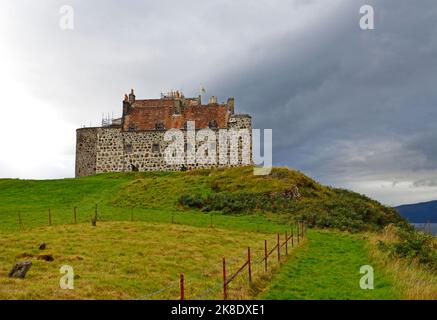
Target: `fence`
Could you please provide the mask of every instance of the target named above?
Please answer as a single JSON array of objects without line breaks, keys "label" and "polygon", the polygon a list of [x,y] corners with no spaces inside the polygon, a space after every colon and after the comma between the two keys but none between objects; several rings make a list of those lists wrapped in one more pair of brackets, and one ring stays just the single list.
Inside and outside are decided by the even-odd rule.
[{"label": "fence", "polygon": [[[247,271],[247,277],[250,284],[253,280],[253,265],[263,265],[263,270],[266,274],[269,270],[269,260],[276,251],[277,261],[281,265],[281,249],[285,248],[285,257],[289,252],[289,247],[293,248],[296,244],[299,245],[306,234],[307,228],[307,223],[303,221],[299,221],[296,225],[291,228],[290,233],[286,230],[282,242],[280,234],[276,234],[276,242],[274,246],[269,249],[267,240],[264,240],[264,254],[262,258],[254,260],[252,256],[250,247],[247,248],[247,254],[243,263],[233,273],[229,273],[227,262],[227,258],[223,257],[221,266],[222,272],[222,280],[219,285],[208,288],[201,293],[194,296],[195,299],[201,299],[212,292],[216,292],[221,289],[223,292],[223,299],[226,300],[229,298],[229,286],[237,277],[245,271]],[[186,288],[186,280],[184,274],[181,273],[177,282],[162,288],[154,292],[144,295],[138,299],[146,299],[157,295],[171,289],[179,288],[179,294],[177,298],[183,300],[187,299]],[[93,208],[89,207],[82,211],[87,211],[86,220],[91,219],[91,223],[95,226],[98,219],[101,219],[97,204]],[[57,212],[48,207],[47,212],[47,222],[50,227],[53,223],[53,214]],[[71,212],[72,222],[78,224],[78,207],[72,207]],[[125,219],[129,218],[130,221],[134,221],[134,212],[133,208],[129,208],[125,215]],[[24,229],[24,223],[21,211],[18,211],[18,224],[20,229]],[[175,214],[171,213],[168,222],[175,223]],[[208,218],[209,226],[213,227],[212,215]]]},{"label": "fence", "polygon": [[[38,227],[73,224],[82,223],[89,223],[94,221],[140,221],[179,224],[187,224],[198,227],[225,227],[231,219],[245,225],[253,223],[257,224],[256,231],[271,233],[272,227],[264,227],[260,217],[246,216],[248,217],[240,217],[210,214],[201,214],[190,212],[181,212],[177,210],[164,210],[157,208],[143,208],[113,207],[109,205],[100,205],[90,204],[78,206],[49,208],[51,207],[31,208],[21,208],[15,211],[9,210],[0,210],[0,222],[3,230],[15,231]],[[284,229],[284,225],[278,222],[276,227]]]},{"label": "fence", "polygon": [[[277,261],[279,265],[282,263],[281,256],[281,248],[285,248],[285,255],[287,256],[289,252],[288,249],[290,243],[292,249],[295,245],[294,240],[297,240],[298,245],[305,237],[307,229],[307,224],[303,221],[299,221],[297,224],[297,230],[295,235],[292,227],[290,234],[286,231],[285,233],[283,242],[281,242],[279,233],[277,236],[277,242],[269,251],[268,249],[267,240],[264,241],[264,257],[254,262],[251,255],[251,248],[247,247],[247,256],[244,262],[235,272],[228,274],[226,259],[224,256],[222,262],[222,280],[219,286],[215,286],[208,288],[203,292],[195,296],[194,299],[200,299],[204,297],[208,294],[222,288],[223,292],[223,300],[229,300],[229,285],[241,274],[247,269],[247,277],[249,284],[252,283],[253,279],[252,268],[254,264],[264,264],[264,271],[268,273],[269,258],[273,253],[277,252]],[[187,300],[186,289],[186,283],[184,274],[182,272],[179,276],[179,300]],[[172,284],[140,298],[149,298],[162,292],[168,289],[175,288],[175,283]]]},{"label": "fence", "polygon": [[[78,223],[78,207],[74,207],[71,209],[62,209],[54,212],[51,208],[38,210],[28,211],[32,213],[32,214],[37,213],[38,215],[28,220],[32,222],[33,226],[40,226],[40,224],[35,222],[36,218],[41,218],[45,211],[47,214],[47,225],[52,227],[53,223],[54,213],[62,212],[62,217],[66,218],[65,217],[65,210],[71,210],[71,220],[69,222],[76,224]],[[94,224],[97,222],[98,207],[97,203],[91,211],[89,208],[83,210],[88,212],[93,211],[93,213],[86,215],[87,220]],[[17,212],[17,218],[19,230],[25,229],[25,220],[21,210]],[[131,221],[133,221],[133,210],[131,210]],[[61,224],[65,224],[65,220],[63,220]],[[42,221],[40,219],[38,222]]]}]

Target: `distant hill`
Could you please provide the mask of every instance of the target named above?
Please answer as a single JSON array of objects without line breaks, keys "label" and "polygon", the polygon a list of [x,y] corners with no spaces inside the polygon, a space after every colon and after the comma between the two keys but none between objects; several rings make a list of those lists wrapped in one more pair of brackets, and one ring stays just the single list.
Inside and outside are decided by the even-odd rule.
[{"label": "distant hill", "polygon": [[410,222],[419,223],[427,223],[425,222],[437,223],[437,200],[435,201],[425,202],[421,203],[405,205],[399,206],[395,208],[400,214]]}]

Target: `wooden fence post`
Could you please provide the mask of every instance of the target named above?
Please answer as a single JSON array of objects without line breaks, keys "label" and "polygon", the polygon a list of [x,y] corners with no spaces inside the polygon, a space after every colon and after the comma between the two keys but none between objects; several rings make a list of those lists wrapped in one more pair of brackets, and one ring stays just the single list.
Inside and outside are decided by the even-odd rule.
[{"label": "wooden fence post", "polygon": [[299,237],[300,237],[299,224],[298,222],[297,227],[297,241],[299,245],[300,240]]},{"label": "wooden fence post", "polygon": [[19,227],[21,231],[23,228],[23,224],[22,220],[21,213],[22,212],[18,211],[18,217]]},{"label": "wooden fence post", "polygon": [[49,207],[48,212],[49,227],[50,226],[52,225],[51,213],[51,209]]},{"label": "wooden fence post", "polygon": [[289,232],[285,231],[285,245],[286,255],[288,255],[288,239],[289,241],[288,237],[288,233]]},{"label": "wooden fence post", "polygon": [[226,280],[227,282],[226,275],[226,264],[225,257],[223,257],[223,290],[224,300],[227,300],[227,284]]},{"label": "wooden fence post", "polygon": [[210,216],[210,228],[213,228],[213,217],[211,213]]},{"label": "wooden fence post", "polygon": [[267,251],[267,240],[265,240],[264,245],[265,261],[264,260],[265,264],[264,262],[265,266],[265,271],[266,273],[268,268],[268,264],[267,260],[268,258]]},{"label": "wooden fence post", "polygon": [[185,300],[184,283],[184,274],[181,273],[180,276],[180,300]]},{"label": "wooden fence post", "polygon": [[74,207],[74,223],[77,224],[77,207]]},{"label": "wooden fence post", "polygon": [[294,239],[293,228],[291,228],[291,242],[293,248],[294,246]]},{"label": "wooden fence post", "polygon": [[93,216],[91,220],[92,226],[96,226],[97,220],[97,204],[95,204],[95,209],[94,218]]},{"label": "wooden fence post", "polygon": [[249,282],[253,281],[252,280],[251,262],[251,256],[250,247],[248,247],[248,268]]},{"label": "wooden fence post", "polygon": [[278,259],[278,263],[280,263],[280,236],[278,232],[277,237],[277,251]]}]

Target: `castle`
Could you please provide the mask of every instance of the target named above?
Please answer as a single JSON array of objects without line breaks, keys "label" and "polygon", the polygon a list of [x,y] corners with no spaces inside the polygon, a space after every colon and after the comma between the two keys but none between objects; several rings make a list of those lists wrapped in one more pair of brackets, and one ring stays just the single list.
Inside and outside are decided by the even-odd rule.
[{"label": "castle", "polygon": [[[161,94],[161,98],[153,99],[137,100],[133,90],[130,94],[125,96],[122,104],[123,108],[121,118],[108,121],[102,121],[102,127],[90,127],[77,129],[76,144],[76,164],[75,173],[76,177],[93,175],[98,173],[113,172],[144,171],[180,171],[200,168],[223,167],[246,165],[252,162],[251,150],[252,146],[251,131],[252,127],[250,114],[234,114],[234,98],[228,98],[227,103],[218,103],[216,97],[211,97],[207,104],[202,104],[201,97],[187,98],[179,91],[173,91],[167,94]],[[237,139],[236,161],[232,162],[219,159],[219,152],[213,154],[214,162],[204,163],[190,160],[188,150],[196,150],[202,145],[202,141],[191,142],[189,132],[191,124],[195,124],[194,135],[207,128],[218,134],[226,129],[230,132],[227,140]],[[185,143],[183,148],[186,153],[183,163],[169,163],[164,156],[164,149],[171,143],[165,139],[165,134],[170,129],[179,129],[183,134]],[[224,151],[225,155],[232,157],[232,149],[226,144],[220,147],[216,144],[211,144],[214,149]],[[239,132],[246,130],[250,134],[245,141]],[[242,157],[244,150],[249,151],[249,159]]]}]

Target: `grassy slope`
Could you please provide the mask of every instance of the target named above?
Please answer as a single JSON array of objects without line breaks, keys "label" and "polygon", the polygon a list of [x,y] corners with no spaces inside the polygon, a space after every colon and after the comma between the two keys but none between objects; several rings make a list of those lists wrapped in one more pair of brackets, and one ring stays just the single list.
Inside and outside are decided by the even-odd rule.
[{"label": "grassy slope", "polygon": [[[14,232],[19,230],[18,217],[18,211],[26,228],[48,226],[48,209],[51,208],[52,224],[57,225],[73,222],[73,207],[77,207],[77,214],[78,222],[88,222],[94,213],[95,204],[98,204],[99,220],[124,221],[131,219],[132,209],[135,220],[167,223],[173,221],[199,227],[206,227],[211,225],[211,216],[207,214],[201,214],[196,210],[182,210],[177,204],[177,197],[189,186],[196,189],[203,189],[208,193],[208,189],[202,181],[203,176],[195,177],[190,180],[190,176],[179,173],[130,173],[126,174],[107,174],[76,179],[48,180],[39,181],[25,180],[0,179],[0,232]],[[215,227],[239,229],[251,231],[277,232],[286,230],[283,224],[271,222],[269,218],[260,215],[248,216],[224,216],[219,213],[215,213],[212,220]],[[138,188],[138,183],[144,183],[149,184],[150,188]]]},{"label": "grassy slope", "polygon": [[[81,244],[74,241],[66,246],[68,250],[64,251],[56,240],[62,232],[75,234],[77,226],[68,225],[69,231],[61,226],[72,222],[72,207],[78,207],[78,220],[88,224],[97,202],[99,210],[99,219],[109,221],[130,221],[132,207],[135,220],[150,223],[156,223],[167,226],[170,221],[199,228],[193,235],[207,233],[212,219],[214,227],[239,233],[254,232],[253,238],[258,243],[257,233],[263,239],[263,233],[282,233],[289,228],[289,224],[296,215],[303,213],[315,215],[321,213],[336,216],[351,212],[384,220],[387,217],[392,218],[392,213],[377,203],[359,195],[345,191],[322,186],[298,172],[276,167],[270,176],[253,176],[251,167],[222,170],[204,170],[182,173],[137,173],[107,174],[77,179],[72,179],[41,181],[31,181],[0,179],[0,233],[4,239],[9,239],[4,245],[8,251],[0,267],[3,275],[19,251],[34,250],[37,243],[46,236],[58,246],[58,253],[53,252],[61,257],[68,257],[84,253],[76,253],[75,246]],[[256,195],[260,194],[280,192],[294,185],[298,186],[303,199],[293,202],[287,213],[253,211],[242,214],[225,215],[221,212],[201,213],[196,209],[182,208],[177,202],[182,193],[191,193],[206,196],[219,193],[229,193],[236,194],[244,192]],[[105,282],[99,282],[95,273],[99,291],[106,289],[113,293],[113,297],[132,297],[139,293],[152,290],[163,282],[159,281],[147,284],[131,280],[124,273],[123,268],[129,268],[122,259],[120,269],[113,263],[120,280],[115,274]],[[112,249],[114,233],[119,233],[129,240],[123,241],[124,247],[114,247],[115,251],[121,254],[126,251],[126,261],[135,255],[136,245],[131,250],[131,244],[142,240],[137,238],[132,238],[118,227],[95,235],[97,241]],[[181,268],[172,269],[171,265],[177,263],[164,257],[164,262],[157,270],[169,269],[170,273],[165,272],[162,276],[174,276]],[[223,243],[219,242],[214,247],[218,255],[235,250],[242,250],[240,246],[230,247]],[[113,258],[108,251],[95,256],[93,263],[102,266]],[[26,229],[23,233],[18,233],[17,214],[20,210]],[[48,220],[48,208],[51,208],[53,227],[46,228]],[[58,279],[59,264],[50,265],[54,272],[53,279]],[[202,250],[201,243],[190,243],[182,249],[187,251],[190,246]],[[154,243],[154,237],[159,237],[163,232],[152,233],[148,243]],[[22,293],[28,297],[37,297],[37,291]],[[336,298],[341,298],[347,296],[337,290],[333,290],[338,294]],[[119,289],[109,287],[113,281],[119,285]],[[354,249],[345,240],[345,249]],[[251,245],[251,237],[247,234],[248,243],[244,246]],[[86,248],[93,252],[92,241]],[[83,291],[84,297],[91,295],[90,291]],[[45,264],[37,261],[35,266],[45,266]],[[320,259],[320,268],[324,267],[323,259]],[[190,275],[196,279],[196,271]],[[319,247],[320,258],[324,256]],[[309,293],[315,288],[307,287]],[[151,256],[160,256],[155,251]],[[202,267],[206,267],[206,262],[201,262]],[[15,250],[15,236],[18,244]],[[179,243],[175,241],[174,246],[178,247]],[[144,227],[138,223],[139,230]],[[288,264],[283,271],[287,273]],[[43,229],[30,230],[35,227]],[[82,239],[87,235],[76,237]],[[355,274],[356,267],[354,263],[353,268]],[[147,243],[141,242],[147,248]]]},{"label": "grassy slope", "polygon": [[[247,198],[239,196],[249,194],[250,198],[257,199],[257,206],[267,204],[268,209],[250,208],[244,211],[245,216],[222,217],[223,209],[215,213],[214,221],[221,227],[238,225],[249,230],[274,231],[266,221],[273,220],[278,224],[290,223],[294,218],[304,216],[307,220],[319,226],[335,226],[360,228],[366,221],[370,227],[398,219],[395,213],[376,202],[354,193],[322,186],[301,173],[283,168],[275,168],[270,176],[253,176],[251,167],[196,171],[183,173],[179,172],[135,173],[107,174],[77,179],[51,180],[46,181],[0,180],[0,230],[16,231],[19,210],[26,226],[43,226],[47,224],[48,208],[52,210],[54,224],[72,222],[72,207],[77,206],[79,221],[88,221],[93,213],[95,204],[98,204],[100,218],[110,220],[127,220],[131,213],[130,208],[135,208],[135,215],[139,220],[169,222],[172,214],[179,214],[181,222],[198,226],[205,226],[209,224],[209,216],[199,216],[196,208],[182,208],[177,202],[182,194],[191,194],[206,197],[210,195],[220,196],[224,199],[229,196],[245,209]],[[297,185],[302,196],[300,201],[270,202],[265,200],[262,196],[279,193]],[[249,220],[253,226],[247,227]],[[282,210],[282,205],[286,205],[286,209]]]},{"label": "grassy slope", "polygon": [[[261,295],[261,299],[395,299],[401,297],[395,291],[390,277],[381,269],[376,267],[370,256],[366,243],[362,236],[335,232],[327,232],[309,231],[307,245],[298,251],[283,267],[280,273],[273,278],[271,288]],[[359,272],[360,266],[369,264],[375,267],[374,290],[362,290],[359,286],[359,281],[362,276]]]},{"label": "grassy slope", "polygon": [[[275,243],[275,235],[269,234],[212,228],[199,228],[174,224],[135,222],[98,222],[97,228],[87,224],[70,225],[38,228],[19,233],[9,233],[0,238],[0,299],[134,299],[143,297],[149,299],[177,299],[179,274],[184,272],[186,285],[186,295],[188,299],[194,299],[211,287],[215,289],[203,296],[203,299],[222,298],[222,257],[227,257],[227,272],[235,272],[243,263],[247,255],[247,247],[251,246],[252,260],[256,261],[262,258],[265,238],[270,243]],[[75,282],[75,290],[60,290],[59,285],[59,267],[65,264],[73,266],[75,273],[79,277]],[[229,297],[233,299],[250,298],[246,271],[229,286]],[[33,265],[25,279],[10,279],[5,276],[16,259],[32,261]],[[52,254],[55,259],[52,263],[36,259],[41,253]],[[252,270],[255,278],[262,273],[263,264],[256,263]],[[38,244],[43,241],[47,243],[47,248],[44,252],[38,251]],[[154,296],[144,297],[148,294],[169,286],[173,286]],[[276,257],[272,255],[272,265],[276,264]]]},{"label": "grassy slope", "polygon": [[409,300],[437,300],[437,273],[426,266],[415,263],[410,263],[407,259],[396,258],[385,252],[378,249],[378,242],[381,241],[390,243],[393,241],[398,241],[392,227],[390,227],[379,233],[370,233],[366,234],[367,244],[372,260],[375,261],[378,267],[384,270],[391,276],[394,289],[398,292],[402,293],[402,298]]}]

